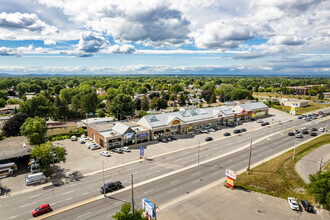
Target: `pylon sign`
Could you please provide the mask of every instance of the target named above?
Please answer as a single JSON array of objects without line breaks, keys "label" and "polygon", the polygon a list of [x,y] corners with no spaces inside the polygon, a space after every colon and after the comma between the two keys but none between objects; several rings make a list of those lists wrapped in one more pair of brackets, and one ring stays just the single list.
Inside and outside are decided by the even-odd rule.
[{"label": "pylon sign", "polygon": [[146,214],[148,219],[151,219],[155,217],[155,214],[154,205],[147,200],[146,198],[142,198],[142,208],[145,212]]},{"label": "pylon sign", "polygon": [[234,180],[232,178],[228,177],[227,178],[226,182],[229,187],[234,188]]},{"label": "pylon sign", "polygon": [[233,171],[229,169],[226,169],[226,173],[225,171],[227,178],[226,182],[229,187],[234,188],[234,183],[236,179],[236,172]]}]

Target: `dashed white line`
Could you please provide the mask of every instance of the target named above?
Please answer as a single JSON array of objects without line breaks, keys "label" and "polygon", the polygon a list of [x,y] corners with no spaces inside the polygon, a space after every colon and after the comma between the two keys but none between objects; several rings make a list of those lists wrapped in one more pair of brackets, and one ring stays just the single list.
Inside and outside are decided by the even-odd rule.
[{"label": "dashed white line", "polygon": [[73,190],[69,191],[61,194],[64,195],[75,192],[75,190]]},{"label": "dashed white line", "polygon": [[39,193],[41,194],[37,194],[30,197],[28,198],[35,198],[40,196],[44,194],[45,193]]},{"label": "dashed white line", "polygon": [[174,189],[169,191],[166,193],[171,193],[178,190],[179,189]]},{"label": "dashed white line", "polygon": [[218,175],[218,173],[214,172],[215,173],[211,174],[211,176]]},{"label": "dashed white line", "polygon": [[31,205],[35,204],[37,202],[34,202],[20,206],[21,208]]},{"label": "dashed white line", "polygon": [[73,197],[71,197],[66,199],[63,201],[67,201],[73,199]]},{"label": "dashed white line", "polygon": [[78,184],[74,184],[70,185],[65,187],[66,188],[68,188],[76,186]]},{"label": "dashed white line", "polygon": [[12,219],[18,217],[18,215],[13,216],[9,217],[9,219]]},{"label": "dashed white line", "polygon": [[78,218],[91,214],[91,212],[87,212],[89,213],[86,213],[76,217],[77,218]]},{"label": "dashed white line", "polygon": [[147,194],[154,191],[155,190],[148,190],[150,191],[146,191],[145,194]]},{"label": "dashed white line", "polygon": [[240,158],[245,157],[245,155],[241,155]]},{"label": "dashed white line", "polygon": [[191,183],[193,184],[199,182],[200,182],[200,180],[196,180]]},{"label": "dashed white line", "polygon": [[86,192],[84,193],[82,194],[85,195],[89,194],[90,193]]},{"label": "dashed white line", "polygon": [[180,182],[180,180],[176,180],[170,183],[171,185],[176,183]]},{"label": "dashed white line", "polygon": [[58,203],[51,203],[50,206],[53,206],[57,204]]},{"label": "dashed white line", "polygon": [[198,173],[194,173],[193,176],[198,175],[202,172],[196,172]]}]

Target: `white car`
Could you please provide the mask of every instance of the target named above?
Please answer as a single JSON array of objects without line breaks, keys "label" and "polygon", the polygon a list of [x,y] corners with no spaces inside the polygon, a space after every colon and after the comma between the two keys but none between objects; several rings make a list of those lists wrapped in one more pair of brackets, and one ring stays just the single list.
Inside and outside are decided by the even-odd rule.
[{"label": "white car", "polygon": [[100,154],[101,156],[110,157],[110,153],[107,151],[104,151],[100,152]]},{"label": "white car", "polygon": [[92,150],[100,149],[101,147],[97,144],[96,143],[90,146],[91,151]]},{"label": "white car", "polygon": [[76,136],[72,135],[74,136],[71,136],[71,141],[77,141],[78,140]]},{"label": "white car", "polygon": [[299,205],[295,199],[296,198],[290,197],[289,196],[288,201],[289,205],[292,210],[298,210],[298,212],[300,208]]},{"label": "white car", "polygon": [[91,141],[91,139],[87,137],[85,138],[80,138],[80,143],[83,144],[89,141]]},{"label": "white car", "polygon": [[203,133],[208,133],[208,130],[204,129],[199,132]]},{"label": "white car", "polygon": [[215,132],[215,129],[211,128],[207,130],[210,132]]},{"label": "white car", "polygon": [[95,142],[92,141],[87,141],[85,144],[86,147],[89,147],[87,146],[91,144]]},{"label": "white car", "polygon": [[259,119],[255,122],[259,123],[263,123],[264,122],[260,119]]},{"label": "white car", "polygon": [[320,132],[324,132],[325,130],[325,128],[324,127],[320,127],[319,130]]},{"label": "white car", "polygon": [[89,149],[93,146],[98,146],[97,143],[93,142],[90,142],[87,146],[88,150]]},{"label": "white car", "polygon": [[131,152],[131,150],[127,147],[121,147],[122,151],[127,152]]}]

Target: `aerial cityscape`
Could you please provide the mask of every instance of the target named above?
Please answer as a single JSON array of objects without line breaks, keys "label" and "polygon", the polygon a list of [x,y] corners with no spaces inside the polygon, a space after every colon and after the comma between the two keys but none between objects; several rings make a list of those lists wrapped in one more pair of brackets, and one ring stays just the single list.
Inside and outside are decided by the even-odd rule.
[{"label": "aerial cityscape", "polygon": [[217,0],[181,1],[167,0],[100,0],[94,1],[78,0],[20,0],[6,1],[0,0],[0,130],[0,205],[1,219],[102,219],[128,220],[285,219],[328,219],[330,215],[330,137],[329,130],[330,106],[330,2],[318,0],[294,0],[282,1],[250,0],[224,1]]}]

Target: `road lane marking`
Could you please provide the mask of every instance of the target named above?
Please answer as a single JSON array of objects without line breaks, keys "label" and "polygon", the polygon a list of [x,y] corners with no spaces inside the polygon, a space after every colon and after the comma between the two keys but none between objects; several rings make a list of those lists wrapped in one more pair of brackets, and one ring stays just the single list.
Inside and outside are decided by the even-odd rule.
[{"label": "road lane marking", "polygon": [[87,192],[85,193],[82,194],[85,195],[90,194]]},{"label": "road lane marking", "polygon": [[9,217],[9,219],[12,219],[18,217],[18,215],[13,216]]},{"label": "road lane marking", "polygon": [[78,184],[74,184],[70,185],[65,187],[66,188],[68,188],[76,186]]},{"label": "road lane marking", "polygon": [[147,194],[154,191],[155,190],[148,190],[150,191],[146,191],[145,194]]},{"label": "road lane marking", "polygon": [[196,180],[191,183],[193,184],[199,182],[200,182],[200,180]]},{"label": "road lane marking", "polygon": [[36,203],[37,202],[34,202],[20,206],[21,208],[26,207],[30,205],[32,205]]},{"label": "road lane marking", "polygon": [[233,161],[234,160],[230,160],[226,163],[229,163]]},{"label": "road lane marking", "polygon": [[89,213],[86,213],[76,217],[76,218],[80,218],[87,215],[91,214],[91,212],[87,212]]},{"label": "road lane marking", "polygon": [[50,204],[50,206],[53,206],[57,204],[58,203],[54,203]]},{"label": "road lane marking", "polygon": [[217,175],[219,174],[215,172],[216,173],[211,174],[212,176]]},{"label": "road lane marking", "polygon": [[171,193],[178,190],[179,189],[174,189],[169,191],[166,193]]},{"label": "road lane marking", "polygon": [[73,199],[73,197],[71,197],[66,199],[63,201],[67,201]]},{"label": "road lane marking", "polygon": [[75,190],[73,190],[69,191],[61,194],[64,195],[75,192]]},{"label": "road lane marking", "polygon": [[198,175],[202,172],[198,172],[194,174],[193,175],[193,176]]},{"label": "road lane marking", "polygon": [[41,194],[34,195],[28,198],[35,198],[44,194],[45,193],[39,193]]},{"label": "road lane marking", "polygon": [[180,180],[176,180],[170,183],[171,185],[176,183],[180,182]]}]

